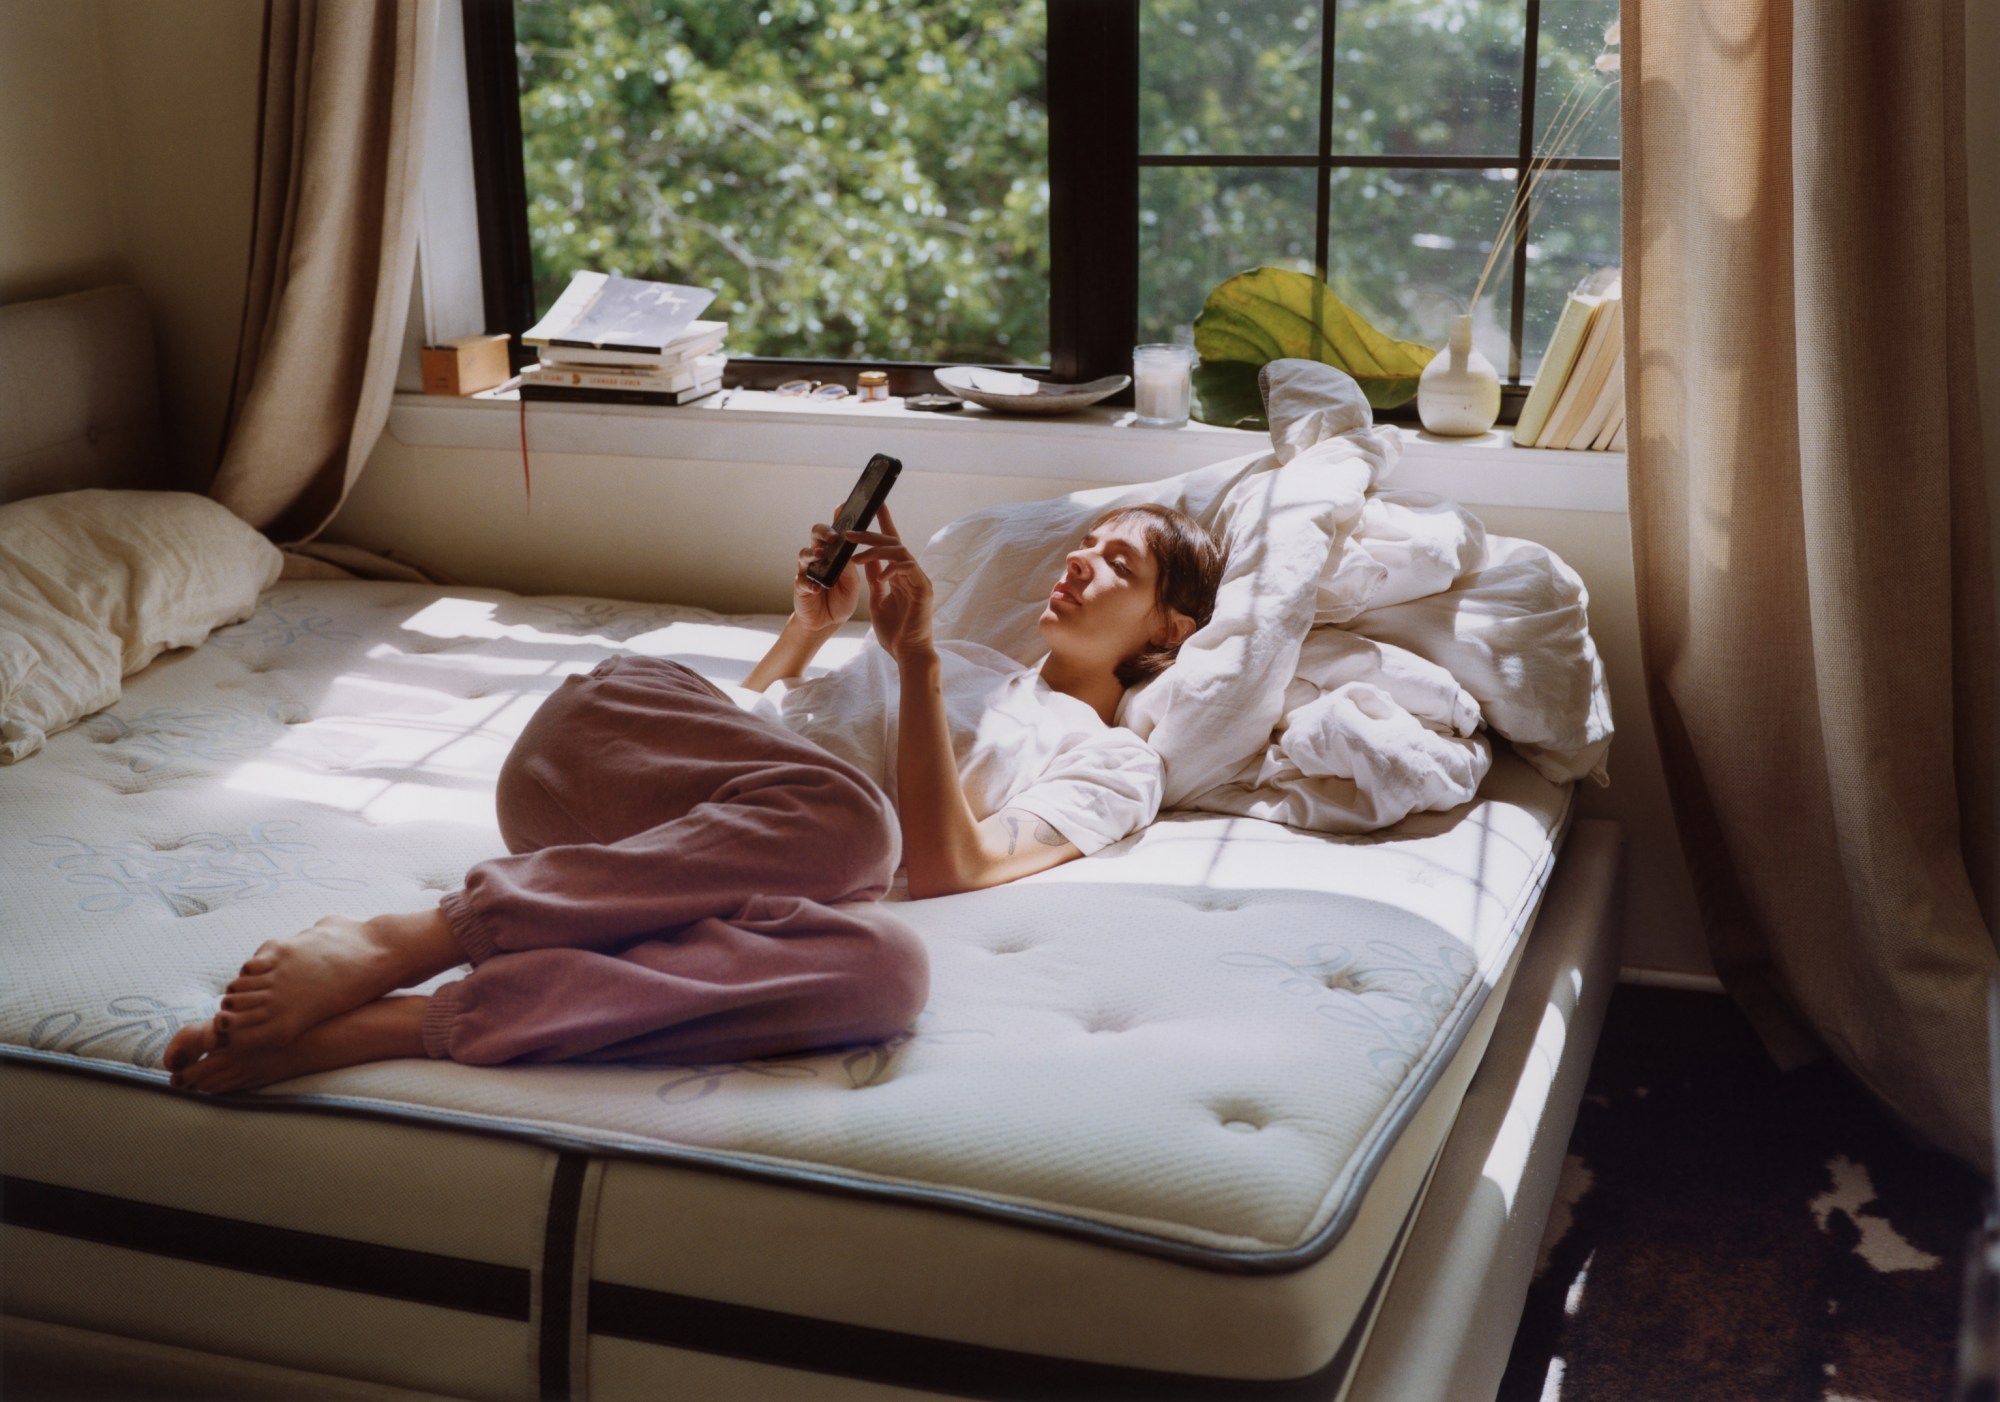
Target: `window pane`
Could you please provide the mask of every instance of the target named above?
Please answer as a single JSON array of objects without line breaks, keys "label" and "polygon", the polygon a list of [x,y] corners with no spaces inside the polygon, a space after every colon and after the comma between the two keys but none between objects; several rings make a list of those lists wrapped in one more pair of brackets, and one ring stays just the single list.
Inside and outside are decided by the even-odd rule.
[{"label": "window pane", "polygon": [[1526,299],[1523,379],[1531,379],[1549,342],[1569,292],[1593,270],[1620,264],[1620,208],[1618,172],[1561,171],[1549,173],[1537,189],[1529,232],[1528,295]]},{"label": "window pane", "polygon": [[1048,352],[1047,125],[1044,87],[1045,3],[942,0],[884,6],[865,0],[763,0],[755,6],[695,0],[516,0],[527,194],[538,314],[580,268],[719,287],[710,316],[730,321],[729,352],[812,357],[1046,362]]},{"label": "window pane", "polygon": [[[1536,105],[1536,151],[1541,152],[1560,142],[1566,155],[1616,158],[1619,154],[1618,94],[1612,81],[1618,74],[1598,72],[1594,65],[1601,55],[1619,53],[1618,47],[1606,45],[1606,32],[1619,16],[1619,0],[1543,0],[1540,12]],[[1558,135],[1567,130],[1567,141]]]},{"label": "window pane", "polygon": [[1333,151],[1338,154],[1407,154],[1518,155],[1519,151],[1525,8],[1521,0],[1446,0],[1416,5],[1407,0],[1341,0],[1336,9]]},{"label": "window pane", "polygon": [[[1513,171],[1497,169],[1467,171],[1335,169],[1330,204],[1329,282],[1383,332],[1435,347],[1444,345],[1451,318],[1464,311],[1513,192]],[[1505,376],[1512,299],[1507,267],[1502,263],[1488,280],[1475,313],[1475,345]]]},{"label": "window pane", "polygon": [[1173,341],[1191,325],[1213,287],[1238,272],[1265,265],[1313,271],[1316,192],[1315,173],[1308,169],[1157,167],[1140,171],[1140,341]]},{"label": "window pane", "polygon": [[1140,13],[1140,151],[1149,154],[1318,154],[1321,0],[1144,0]]}]

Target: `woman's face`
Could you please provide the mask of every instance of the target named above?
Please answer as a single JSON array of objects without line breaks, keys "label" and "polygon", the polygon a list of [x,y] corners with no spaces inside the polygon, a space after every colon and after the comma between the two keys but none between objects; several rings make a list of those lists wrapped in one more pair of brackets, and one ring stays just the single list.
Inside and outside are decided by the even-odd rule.
[{"label": "woman's face", "polygon": [[1053,650],[1072,657],[1114,667],[1137,654],[1148,645],[1171,642],[1167,613],[1158,603],[1158,566],[1146,542],[1143,517],[1110,520],[1092,529],[1068,555],[1037,624]]}]

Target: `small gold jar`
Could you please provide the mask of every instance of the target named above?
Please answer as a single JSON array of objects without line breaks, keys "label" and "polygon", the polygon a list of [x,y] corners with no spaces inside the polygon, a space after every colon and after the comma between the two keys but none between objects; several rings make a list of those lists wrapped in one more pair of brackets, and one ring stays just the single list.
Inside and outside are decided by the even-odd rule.
[{"label": "small gold jar", "polygon": [[888,372],[877,370],[864,370],[857,374],[857,396],[861,402],[887,402],[889,395]]}]

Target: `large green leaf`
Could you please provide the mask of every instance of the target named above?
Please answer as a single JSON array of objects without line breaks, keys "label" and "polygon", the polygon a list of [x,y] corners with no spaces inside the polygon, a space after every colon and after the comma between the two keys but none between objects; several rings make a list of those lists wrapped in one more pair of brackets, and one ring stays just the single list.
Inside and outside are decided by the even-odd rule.
[{"label": "large green leaf", "polygon": [[1205,361],[1193,371],[1194,404],[1191,416],[1201,422],[1219,426],[1267,430],[1268,424],[1258,380],[1262,366],[1239,361]]},{"label": "large green leaf", "polygon": [[[1373,407],[1391,409],[1416,396],[1419,375],[1437,351],[1413,342],[1397,340],[1375,329],[1316,276],[1284,269],[1263,267],[1231,277],[1211,291],[1193,329],[1202,367],[1197,373],[1201,421],[1243,427],[1265,426],[1261,400],[1256,391],[1255,370],[1275,358],[1319,359],[1353,375]],[[1246,412],[1242,396],[1247,382],[1252,411]]]}]

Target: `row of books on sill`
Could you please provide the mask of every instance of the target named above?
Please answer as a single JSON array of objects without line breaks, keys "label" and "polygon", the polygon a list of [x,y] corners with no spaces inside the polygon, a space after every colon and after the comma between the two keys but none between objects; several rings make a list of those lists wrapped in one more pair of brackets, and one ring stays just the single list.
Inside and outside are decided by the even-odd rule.
[{"label": "row of books on sill", "polygon": [[537,362],[510,376],[507,336],[475,336],[423,349],[424,379],[427,393],[496,395],[517,388],[522,400],[560,400],[659,405],[688,404],[719,391],[727,358],[721,351],[728,328],[725,322],[696,319],[716,294],[709,290],[579,271],[547,315],[521,336],[522,345],[536,350]]},{"label": "row of books on sill", "polygon": [[719,391],[726,359],[721,349],[727,330],[727,323],[696,319],[715,297],[713,290],[579,270],[545,316],[521,336],[523,345],[537,350],[538,362],[520,372],[521,399],[670,405],[691,403]]},{"label": "row of books on sill", "polygon": [[1604,269],[1590,276],[1569,296],[1514,429],[1514,446],[1560,449],[1623,451],[1626,443],[1625,420],[1622,285],[1617,269]]}]

